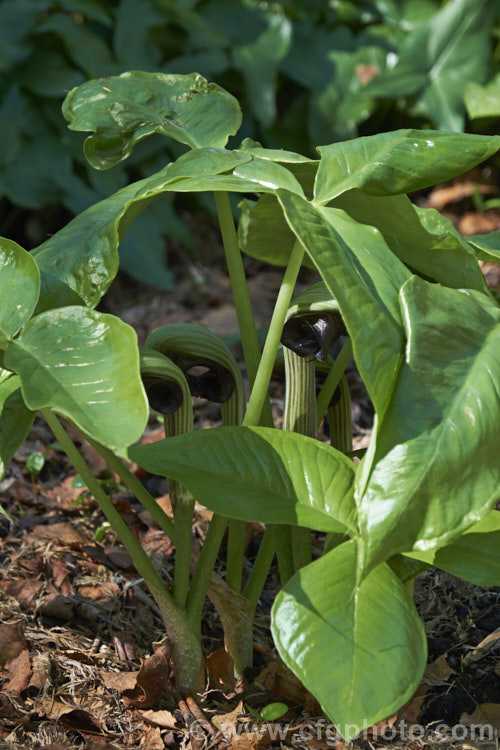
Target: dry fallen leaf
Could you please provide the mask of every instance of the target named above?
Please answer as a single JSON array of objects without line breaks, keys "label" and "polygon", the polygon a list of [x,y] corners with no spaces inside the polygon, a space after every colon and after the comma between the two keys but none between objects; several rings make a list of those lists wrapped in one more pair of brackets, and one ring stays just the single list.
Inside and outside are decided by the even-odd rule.
[{"label": "dry fallen leaf", "polygon": [[447,662],[445,652],[433,662],[427,665],[422,680],[422,684],[433,685],[441,685],[446,684],[449,677],[454,671]]},{"label": "dry fallen leaf", "polygon": [[29,651],[26,647],[17,657],[11,660],[7,666],[9,676],[9,680],[4,684],[2,689],[7,693],[20,693],[28,687],[32,672]]},{"label": "dry fallen leaf", "polygon": [[167,644],[162,644],[157,649],[154,654],[146,659],[139,672],[136,679],[136,687],[122,691],[123,700],[126,707],[147,708],[152,707],[157,699],[167,687],[170,667],[169,666],[169,650]]},{"label": "dry fallen leaf", "polygon": [[427,200],[426,207],[432,208],[440,210],[450,203],[459,201],[474,194],[476,190],[481,194],[491,194],[497,192],[497,188],[492,185],[481,185],[471,181],[461,181],[449,186],[434,188],[429,195]]},{"label": "dry fallen leaf", "polygon": [[143,728],[143,740],[141,743],[141,750],[164,750],[165,746],[161,734],[159,727],[150,727],[152,726]]},{"label": "dry fallen leaf", "polygon": [[40,702],[41,711],[41,715],[45,715],[48,719],[56,721],[71,729],[82,732],[88,732],[93,733],[101,731],[98,720],[87,711],[77,707],[68,705],[58,701],[45,699]]},{"label": "dry fallen leaf", "polygon": [[113,689],[122,692],[125,690],[135,690],[137,683],[137,677],[140,671],[133,671],[129,672],[100,672],[100,678],[107,689]]},{"label": "dry fallen leaf", "polygon": [[85,540],[76,530],[73,526],[66,522],[62,522],[49,525],[39,525],[24,537],[26,542],[42,541],[51,541],[58,545],[67,546],[73,549],[79,549]]},{"label": "dry fallen leaf", "polygon": [[240,701],[235,709],[227,713],[213,716],[211,720],[215,727],[223,734],[224,738],[229,739],[236,736],[237,734],[238,717],[246,712],[245,711],[243,701]]},{"label": "dry fallen leaf", "polygon": [[235,683],[234,670],[234,663],[232,657],[224,648],[220,648],[208,655],[205,660],[205,665],[212,681],[217,688],[221,686],[228,690],[234,690]]},{"label": "dry fallen leaf", "polygon": [[273,700],[283,700],[302,705],[307,712],[312,715],[322,715],[322,709],[317,701],[304,687],[298,679],[286,666],[279,658],[271,662],[262,670],[254,681],[258,685],[263,687]]},{"label": "dry fallen leaf", "polygon": [[27,644],[17,624],[2,624],[0,627],[0,667],[5,667],[14,659],[27,648]]},{"label": "dry fallen leaf", "polygon": [[460,723],[467,724],[481,724],[483,725],[488,724],[492,725],[495,730],[500,730],[500,704],[492,703],[478,704],[472,714],[462,714],[460,718]]},{"label": "dry fallen leaf", "polygon": [[142,717],[147,721],[158,726],[159,727],[172,729],[176,728],[177,722],[176,718],[170,711],[164,710],[160,710],[156,711],[152,710],[144,710],[139,712]]},{"label": "dry fallen leaf", "polygon": [[483,213],[471,212],[463,215],[460,219],[457,227],[461,234],[467,236],[477,234],[488,233],[500,229],[500,216],[491,212]]}]

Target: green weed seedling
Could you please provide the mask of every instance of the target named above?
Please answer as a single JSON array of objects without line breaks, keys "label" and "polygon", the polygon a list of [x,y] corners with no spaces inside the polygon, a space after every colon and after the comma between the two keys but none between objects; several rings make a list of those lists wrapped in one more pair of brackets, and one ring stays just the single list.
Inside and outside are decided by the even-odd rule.
[{"label": "green weed seedling", "polygon": [[[0,243],[0,469],[2,474],[40,411],[127,550],[163,614],[179,691],[195,693],[200,682],[202,609],[207,594],[218,610],[238,676],[252,660],[252,618],[277,548],[283,584],[272,609],[272,632],[279,655],[317,699],[347,741],[365,727],[394,713],[416,691],[426,663],[426,638],[409,591],[412,578],[430,563],[480,585],[498,585],[500,573],[500,515],[493,507],[500,496],[499,439],[500,308],[485,284],[477,259],[500,259],[499,234],[463,239],[444,216],[414,206],[405,194],[453,178],[496,154],[500,138],[435,131],[400,130],[319,147],[317,160],[284,150],[267,149],[247,138],[232,151],[225,146],[241,125],[241,110],[233,96],[200,76],[133,72],[85,83],[69,93],[62,110],[72,130],[91,131],[84,144],[86,158],[96,169],[109,169],[130,156],[136,143],[156,132],[188,148],[166,167],[93,205],[30,254],[8,239]],[[240,373],[229,351],[209,332],[195,326],[165,327],[152,332],[142,353],[133,330],[115,317],[94,311],[118,271],[118,242],[146,205],[175,193],[214,192],[251,389],[246,406]],[[58,417],[66,419],[88,439],[176,545],[174,591],[170,591],[69,438]],[[242,253],[286,267],[264,346],[260,351],[242,263]],[[376,414],[370,446],[358,464],[352,461],[349,394],[343,371],[353,355]],[[296,356],[286,354],[288,376],[285,430],[273,428],[267,388],[281,341],[290,343],[289,322],[299,315],[292,328]],[[172,522],[122,461],[127,458],[169,479],[174,511]],[[191,574],[190,541],[194,498],[215,512],[199,560]],[[193,432],[192,393],[221,402],[224,426]],[[251,574],[243,578],[244,530],[249,520],[267,525]],[[150,404],[164,418],[167,438],[151,445],[136,445],[146,426]],[[303,263],[316,269],[322,280],[307,296],[291,302],[296,278]],[[226,580],[212,573],[222,538],[229,524]],[[325,553],[313,561],[308,538],[311,530],[326,533]],[[329,410],[333,444],[316,440],[316,424]],[[242,194],[240,226],[235,228],[227,192]],[[334,362],[329,355],[334,321],[343,346]],[[314,371],[327,375],[317,399],[314,393]]]}]

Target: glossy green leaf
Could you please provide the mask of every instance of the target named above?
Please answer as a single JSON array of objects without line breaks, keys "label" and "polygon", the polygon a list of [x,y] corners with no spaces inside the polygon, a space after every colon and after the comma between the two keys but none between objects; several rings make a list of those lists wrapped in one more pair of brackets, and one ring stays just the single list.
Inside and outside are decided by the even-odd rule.
[{"label": "glossy green leaf", "polygon": [[304,246],[338,304],[351,339],[357,364],[378,413],[382,414],[387,407],[402,359],[403,343],[403,329],[398,301],[399,289],[411,274],[388,248],[381,234],[376,228],[358,224],[344,212],[338,209],[317,207],[296,195],[279,190],[277,194],[290,227]]},{"label": "glossy green leaf", "polygon": [[377,196],[405,193],[421,189],[452,178],[466,171],[490,157],[500,148],[500,136],[485,136],[421,130],[397,130],[392,132],[359,138],[350,141],[319,147],[321,158],[316,180],[315,198],[318,202],[327,203],[348,190],[360,188],[367,194]]},{"label": "glossy green leaf", "polygon": [[7,340],[16,334],[24,323],[31,317],[35,309],[40,289],[40,274],[36,263],[29,253],[13,241],[0,237],[0,346],[4,346]]},{"label": "glossy green leaf", "polygon": [[31,411],[26,407],[22,396],[19,376],[12,375],[0,382],[0,480],[3,476],[5,471],[16,451],[25,440],[28,435],[35,417],[35,412]]},{"label": "glossy green leaf", "polygon": [[208,82],[199,74],[179,75],[133,71],[116,76],[90,81],[71,91],[66,98],[63,107],[63,113],[72,130],[94,132],[85,140],[85,155],[94,168],[106,169],[120,162],[131,154],[135,144],[153,133],[161,133],[192,148],[213,147],[225,147],[229,135],[235,134],[241,124],[241,113],[237,100],[217,85]]},{"label": "glossy green leaf", "polygon": [[500,230],[486,234],[474,235],[466,237],[467,242],[471,245],[478,259],[489,262],[500,264]]},{"label": "glossy green leaf", "polygon": [[355,467],[351,461],[330,446],[294,433],[259,427],[223,427],[199,431],[147,445],[132,446],[128,453],[129,457],[151,472],[172,478],[188,488],[198,501],[217,513],[231,518],[265,523],[294,524],[324,531],[344,531],[352,528],[354,523],[353,486]]},{"label": "glossy green leaf", "polygon": [[385,564],[378,567],[356,588],[356,541],[351,541],[341,545],[295,574],[277,595],[272,612],[272,633],[281,658],[318,700],[326,714],[334,723],[346,742],[371,725],[395,713],[413,694],[420,682],[426,663],[426,637],[415,607],[398,578]]},{"label": "glossy green leaf", "polygon": [[359,523],[364,541],[363,565],[366,571],[399,551],[425,550],[450,544],[464,531],[488,513],[500,494],[500,465],[498,459],[498,426],[500,419],[500,401],[497,375],[500,363],[500,310],[489,297],[477,292],[449,289],[412,277],[401,290],[401,308],[404,315],[407,342],[405,356],[389,408],[378,429],[376,450],[367,486],[359,501]]},{"label": "glossy green leaf", "polygon": [[71,420],[83,433],[121,455],[127,446],[139,439],[147,422],[149,411],[140,376],[137,336],[132,328],[113,316],[74,306],[46,312],[31,319],[17,338],[9,343],[5,352],[5,366],[20,376],[24,399],[30,410],[48,408]]},{"label": "glossy green leaf", "polygon": [[[500,512],[494,509],[480,521],[472,526],[451,544],[437,549],[404,553],[408,557],[442,569],[454,575],[477,585],[488,586],[497,586],[500,579]],[[500,487],[497,496],[500,498]]]},{"label": "glossy green leaf", "polygon": [[479,84],[471,81],[467,85],[465,89],[465,104],[468,114],[471,119],[486,117],[500,117],[500,73],[496,77],[485,86]]},{"label": "glossy green leaf", "polygon": [[[284,217],[282,209],[274,195],[264,194],[256,202],[245,199],[238,204],[242,212],[238,227],[238,237],[241,250],[249,256],[274,265],[283,266],[287,264],[296,239]],[[304,266],[313,267],[312,262],[307,255],[304,259]]]},{"label": "glossy green leaf", "polygon": [[243,179],[255,183],[255,190],[267,189],[275,190],[279,188],[283,188],[299,194],[303,194],[300,184],[290,171],[280,164],[253,156],[252,160],[234,168],[234,175]]},{"label": "glossy green leaf", "polygon": [[[189,152],[156,174],[127,186],[108,198],[93,205],[77,216],[58,232],[32,252],[42,272],[42,291],[38,311],[66,305],[74,305],[81,299],[87,306],[94,307],[109,287],[118,270],[119,262],[117,249],[120,239],[125,234],[133,220],[154,200],[164,192],[174,192],[183,176],[193,176],[194,186],[190,181],[188,189],[209,189],[205,185],[211,176],[221,171],[229,171],[251,157],[219,149],[207,148]],[[243,183],[243,189],[254,189],[253,185],[228,175],[233,185]]]},{"label": "glossy green leaf", "polygon": [[481,291],[485,289],[485,280],[474,254],[450,221],[433,209],[424,209],[417,211],[406,195],[388,196],[369,196],[357,189],[345,193],[334,200],[333,205],[344,210],[356,221],[377,227],[381,232],[387,244],[397,257],[416,273],[445,285],[457,288],[469,288]]}]

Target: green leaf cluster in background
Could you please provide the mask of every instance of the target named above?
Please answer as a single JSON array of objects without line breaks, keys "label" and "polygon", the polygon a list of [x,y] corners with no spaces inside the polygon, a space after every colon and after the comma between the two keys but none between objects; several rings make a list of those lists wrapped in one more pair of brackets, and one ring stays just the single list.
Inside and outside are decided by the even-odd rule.
[{"label": "green leaf cluster in background", "polygon": [[[170,158],[175,158],[188,146],[205,144],[153,137],[138,145],[126,165],[96,173],[84,160],[81,137],[67,131],[59,111],[66,92],[87,80],[137,70],[166,74],[200,74],[237,96],[246,115],[240,135],[258,139],[267,147],[288,148],[315,157],[315,145],[402,127],[423,127],[457,131],[466,128],[465,105],[473,126],[483,127],[484,118],[500,117],[498,33],[500,10],[495,0],[416,0],[310,3],[299,0],[273,4],[249,0],[168,0],[4,0],[0,6],[0,234],[8,234],[20,212],[52,206],[52,211],[29,217],[24,235],[16,238],[27,246],[38,244],[69,218],[130,182],[152,174]],[[179,199],[170,196],[158,207],[149,208],[120,245],[122,268],[138,279],[169,289],[174,281],[166,258],[166,235],[194,250],[194,239],[179,217]],[[176,109],[170,107],[162,123],[147,122],[134,136],[139,142],[147,132],[175,131]],[[93,166],[107,167],[94,154]],[[147,230],[148,244],[139,240]],[[90,139],[86,151],[94,149]]]}]

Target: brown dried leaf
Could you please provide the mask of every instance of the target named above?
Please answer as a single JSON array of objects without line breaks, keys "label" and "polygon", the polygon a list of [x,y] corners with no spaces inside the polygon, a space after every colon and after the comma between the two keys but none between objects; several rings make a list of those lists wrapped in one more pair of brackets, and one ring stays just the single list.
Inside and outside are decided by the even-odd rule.
[{"label": "brown dried leaf", "polygon": [[73,593],[73,589],[70,578],[70,573],[67,564],[62,560],[55,558],[53,558],[51,562],[53,584],[64,596],[68,596]]},{"label": "brown dried leaf", "polygon": [[167,687],[170,668],[169,665],[169,650],[167,644],[162,644],[157,649],[154,654],[146,659],[137,676],[137,683],[135,688],[126,690],[122,692],[123,700],[127,707],[145,708],[144,709],[152,707],[157,699]]},{"label": "brown dried leaf", "polygon": [[132,691],[136,688],[139,671],[134,671],[130,672],[101,672],[100,677],[103,683],[107,689],[113,689],[119,691],[120,693],[126,690]]},{"label": "brown dried leaf", "polygon": [[145,727],[142,732],[143,736],[143,742],[141,745],[142,750],[164,750],[165,746],[162,738],[160,729],[157,727]]},{"label": "brown dried leaf", "polygon": [[8,665],[9,681],[3,686],[3,690],[8,693],[20,693],[27,688],[32,672],[29,651],[26,647],[18,656],[10,661]]},{"label": "brown dried leaf", "polygon": [[109,609],[115,606],[116,599],[120,594],[121,590],[119,585],[111,581],[106,581],[108,582],[84,585],[78,587],[77,592],[80,596],[97,603],[102,607]]},{"label": "brown dried leaf", "polygon": [[322,709],[317,701],[304,687],[298,679],[286,666],[282,661],[278,658],[268,664],[256,678],[255,683],[264,688],[269,694],[273,700],[281,700],[290,701],[302,705],[307,712],[312,715],[322,715]]},{"label": "brown dried leaf", "polygon": [[211,678],[213,678],[214,686],[218,687],[222,686],[226,690],[230,691],[234,690],[236,680],[234,674],[234,663],[232,657],[224,648],[220,648],[207,656],[205,660],[205,665]]},{"label": "brown dried leaf", "polygon": [[144,710],[139,712],[142,717],[147,721],[160,727],[164,728],[175,729],[177,722],[175,716],[170,711],[164,710],[160,710],[156,711],[152,710]]},{"label": "brown dried leaf", "polygon": [[416,695],[401,708],[398,713],[398,718],[406,721],[410,723],[418,723],[422,711],[422,707],[428,690],[427,687],[422,694]]},{"label": "brown dried leaf", "polygon": [[[74,506],[75,502],[82,494],[82,487],[73,487],[72,485],[76,475],[64,477],[66,478],[58,483],[56,487],[49,489],[44,489],[43,499],[46,506],[52,509],[60,509],[64,511],[79,512]],[[93,507],[97,505],[96,501],[91,497],[85,498],[86,507]]]},{"label": "brown dried leaf", "polygon": [[22,579],[22,580],[7,582],[1,582],[4,593],[16,598],[22,610],[31,610],[35,609],[40,591],[44,585],[42,581],[36,580],[28,580]]},{"label": "brown dried leaf", "polygon": [[434,188],[431,192],[427,200],[427,207],[440,210],[450,203],[459,201],[472,195],[477,191],[482,194],[489,194],[497,192],[497,188],[492,185],[482,185],[469,181],[461,181],[449,186],[443,186]]},{"label": "brown dried leaf", "polygon": [[25,537],[27,542],[41,541],[40,540],[53,542],[58,545],[67,546],[73,549],[79,549],[84,542],[84,539],[74,527],[65,522],[48,525],[39,525]]},{"label": "brown dried leaf", "polygon": [[17,624],[0,624],[0,667],[6,667],[22,653],[27,648],[27,644]]},{"label": "brown dried leaf", "polygon": [[492,703],[478,704],[472,714],[463,713],[460,718],[460,723],[467,724],[491,724],[496,730],[500,730],[500,704]]},{"label": "brown dried leaf", "polygon": [[486,279],[488,286],[493,289],[500,289],[500,264],[481,261],[480,262],[481,269]]},{"label": "brown dried leaf", "polygon": [[94,733],[101,730],[98,720],[87,711],[76,707],[67,705],[61,702],[45,699],[41,701],[41,707],[44,715],[49,719],[59,722],[68,728],[78,731]]},{"label": "brown dried leaf", "polygon": [[427,665],[421,682],[428,685],[442,685],[446,684],[449,677],[454,671],[450,666],[446,660],[446,653],[440,656],[433,662]]},{"label": "brown dried leaf", "polygon": [[483,213],[471,212],[469,213],[465,213],[460,219],[457,227],[461,234],[466,236],[476,234],[488,233],[495,230],[500,229],[500,216],[491,212]]},{"label": "brown dried leaf", "polygon": [[228,739],[237,735],[237,728],[238,723],[237,720],[239,716],[245,713],[243,701],[240,701],[235,709],[225,714],[216,715],[212,717],[212,722],[217,729],[223,734],[226,739]]}]

